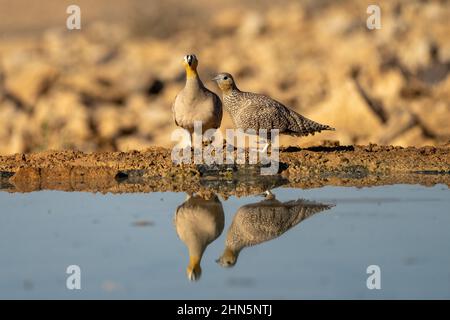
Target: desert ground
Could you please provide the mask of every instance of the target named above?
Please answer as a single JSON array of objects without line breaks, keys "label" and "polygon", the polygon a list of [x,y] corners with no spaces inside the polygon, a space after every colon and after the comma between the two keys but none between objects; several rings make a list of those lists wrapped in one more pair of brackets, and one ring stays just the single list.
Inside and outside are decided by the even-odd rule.
[{"label": "desert ground", "polygon": [[278,174],[266,176],[260,175],[260,167],[245,165],[217,165],[212,167],[198,164],[174,165],[171,158],[171,150],[164,148],[150,148],[145,151],[84,153],[72,151],[51,151],[26,155],[0,156],[0,189],[12,192],[28,192],[40,190],[54,190],[122,193],[128,192],[175,191],[208,195],[219,194],[225,198],[231,195],[242,196],[261,193],[278,186],[302,188],[316,188],[328,185],[357,187],[396,184],[420,184],[430,186],[437,184],[445,184],[450,187],[450,147],[435,147],[409,148],[372,145],[366,146],[321,146],[302,149],[291,147],[281,149]]},{"label": "desert ground", "polygon": [[[368,3],[364,1],[279,1],[275,4],[268,1],[229,1],[225,4],[205,1],[113,1],[79,2],[82,14],[82,30],[67,30],[65,23],[67,2],[53,0],[31,5],[26,1],[3,1],[0,20],[0,154],[28,153],[47,150],[112,151],[144,150],[150,146],[172,147],[171,132],[176,128],[171,111],[172,100],[184,84],[183,55],[194,52],[199,58],[199,72],[207,87],[218,92],[217,86],[209,79],[222,70],[232,73],[241,89],[268,94],[311,119],[335,127],[336,131],[303,138],[283,137],[280,144],[286,146],[312,146],[325,140],[338,141],[342,145],[373,143],[398,146],[440,146],[450,141],[450,42],[448,28],[450,6],[448,1],[378,1],[381,8],[381,30],[369,30],[366,25]],[[226,112],[220,129],[234,127]]]},{"label": "desert ground", "polygon": [[[2,187],[11,191],[27,191],[45,189],[108,191],[114,192],[151,189],[182,190],[208,189],[212,184],[202,185],[208,173],[198,166],[174,166],[170,160],[171,134],[176,128],[171,110],[174,97],[184,85],[185,75],[181,61],[185,54],[194,53],[199,57],[199,73],[207,87],[218,93],[218,89],[210,79],[220,71],[232,72],[241,89],[270,95],[300,113],[314,120],[335,127],[336,131],[305,137],[282,137],[280,177],[294,186],[308,187],[329,184],[361,186],[388,183],[448,183],[450,167],[450,35],[448,27],[450,8],[449,1],[379,1],[381,12],[381,29],[369,30],[366,26],[368,2],[364,1],[234,1],[221,2],[199,1],[95,1],[78,1],[82,14],[82,30],[68,30],[65,25],[67,2],[52,0],[40,3],[0,1],[0,164]],[[240,168],[218,168],[220,179],[235,181]],[[220,130],[233,127],[229,115],[225,112]],[[141,181],[148,178],[154,179],[145,185],[123,181]],[[187,178],[185,184],[176,183],[179,176]]]}]

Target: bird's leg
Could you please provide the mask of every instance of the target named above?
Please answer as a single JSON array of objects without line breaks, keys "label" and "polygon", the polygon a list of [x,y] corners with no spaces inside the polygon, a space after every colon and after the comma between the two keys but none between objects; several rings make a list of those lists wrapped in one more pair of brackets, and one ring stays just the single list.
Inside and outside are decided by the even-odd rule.
[{"label": "bird's leg", "polygon": [[270,145],[271,145],[270,140],[266,140],[265,144],[262,150],[261,151],[262,153],[266,153],[267,152]]},{"label": "bird's leg", "polygon": [[267,153],[269,146],[271,146],[271,140],[270,136],[268,137],[266,137],[260,136],[260,141],[263,141],[264,142],[264,146],[261,150],[260,152],[263,153]]},{"label": "bird's leg", "polygon": [[269,143],[266,142],[262,150],[261,151],[262,153],[266,153],[269,146]]},{"label": "bird's leg", "polygon": [[196,132],[195,129],[192,135],[192,141],[194,160],[194,164],[198,164],[202,163],[203,159],[202,152],[203,154],[203,137],[202,132]]},{"label": "bird's leg", "polygon": [[184,136],[182,144],[183,145],[183,149],[191,149],[192,147],[192,137],[190,133],[188,136]]},{"label": "bird's leg", "polygon": [[246,133],[248,137],[248,146],[247,143],[246,139],[244,137],[244,149],[248,149],[249,156],[251,154],[258,154],[259,151],[260,153],[259,147],[261,138],[257,135],[257,131],[255,130],[249,129],[251,130],[247,130]]}]

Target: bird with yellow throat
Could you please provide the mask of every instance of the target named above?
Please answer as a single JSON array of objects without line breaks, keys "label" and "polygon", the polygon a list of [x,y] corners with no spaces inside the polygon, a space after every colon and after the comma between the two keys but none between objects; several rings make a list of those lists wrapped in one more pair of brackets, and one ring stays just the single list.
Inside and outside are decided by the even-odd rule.
[{"label": "bird with yellow throat", "polygon": [[222,116],[222,103],[219,97],[214,93],[205,87],[197,71],[198,64],[198,60],[195,55],[191,54],[184,57],[183,62],[186,74],[186,80],[184,88],[178,93],[172,106],[175,124],[189,131],[192,136],[194,129],[194,122],[201,122],[203,132],[209,129],[216,129],[220,127]]}]

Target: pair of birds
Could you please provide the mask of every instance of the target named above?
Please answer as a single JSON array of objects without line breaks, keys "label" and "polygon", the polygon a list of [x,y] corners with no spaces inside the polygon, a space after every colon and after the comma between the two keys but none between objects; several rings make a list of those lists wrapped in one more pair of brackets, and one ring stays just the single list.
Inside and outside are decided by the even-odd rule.
[{"label": "pair of birds", "polygon": [[[332,205],[317,203],[305,200],[282,202],[276,200],[274,195],[268,191],[264,200],[259,202],[245,205],[238,209],[228,230],[223,253],[217,261],[222,267],[231,267],[236,264],[239,254],[244,248],[272,240],[280,236],[310,216],[324,210],[330,209]],[[224,228],[224,212],[222,204],[216,195],[209,199],[205,199],[197,195],[189,195],[186,201],[177,208],[174,219],[174,223],[178,236],[187,246],[189,253],[189,263],[186,271],[189,280],[199,280],[202,270],[200,265],[203,254],[207,246],[219,237]]]},{"label": "pair of birds", "polygon": [[326,130],[336,130],[330,126],[317,123],[303,116],[288,108],[281,103],[267,96],[239,90],[231,74],[222,72],[212,79],[216,82],[222,93],[222,100],[214,93],[205,87],[197,72],[198,62],[196,55],[186,55],[183,60],[186,73],[186,83],[184,88],[178,93],[172,106],[175,121],[176,125],[186,129],[192,134],[194,130],[194,121],[201,121],[203,131],[220,128],[223,113],[222,107],[230,114],[235,128],[246,130],[250,129],[257,130],[264,129],[268,132],[273,129],[278,129],[280,134],[299,136],[305,136]]}]

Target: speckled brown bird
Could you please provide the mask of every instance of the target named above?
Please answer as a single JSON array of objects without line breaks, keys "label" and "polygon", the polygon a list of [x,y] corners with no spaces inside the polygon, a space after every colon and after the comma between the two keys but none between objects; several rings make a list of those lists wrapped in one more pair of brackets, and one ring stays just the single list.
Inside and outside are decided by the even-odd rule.
[{"label": "speckled brown bird", "polygon": [[203,131],[213,128],[219,128],[222,120],[222,103],[219,97],[214,93],[206,88],[202,82],[197,72],[198,61],[195,55],[186,55],[183,60],[186,73],[186,80],[185,87],[178,93],[172,106],[175,124],[187,130],[192,134],[194,130],[194,121],[201,121]]},{"label": "speckled brown bird", "polygon": [[336,130],[328,125],[323,125],[313,121],[303,116],[288,108],[281,103],[265,95],[248,92],[244,92],[238,89],[232,76],[228,73],[221,73],[212,79],[215,81],[222,92],[223,107],[231,116],[235,127],[245,130],[252,129],[257,130],[264,129],[269,130],[274,129],[278,129],[280,134],[284,134],[296,136],[305,136],[326,130]]},{"label": "speckled brown bird", "polygon": [[235,265],[242,249],[275,239],[294,227],[305,219],[319,212],[330,209],[333,205],[322,204],[304,200],[300,200],[284,202],[277,201],[272,193],[267,192],[266,199],[257,203],[245,205],[238,209],[228,230],[224,250],[221,257],[217,261],[222,267],[231,267]]}]

